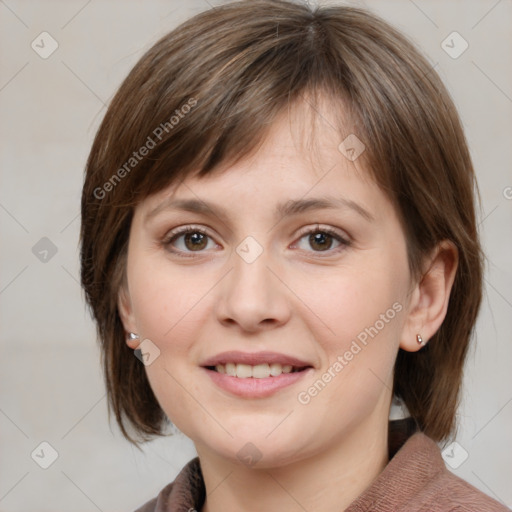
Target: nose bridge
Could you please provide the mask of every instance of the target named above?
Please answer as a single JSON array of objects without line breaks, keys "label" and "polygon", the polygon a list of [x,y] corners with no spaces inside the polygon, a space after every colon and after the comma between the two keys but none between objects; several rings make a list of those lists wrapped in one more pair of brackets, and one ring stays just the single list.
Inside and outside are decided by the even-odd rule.
[{"label": "nose bridge", "polygon": [[224,281],[217,307],[219,321],[239,324],[244,329],[253,331],[268,323],[279,324],[285,322],[289,315],[285,293],[285,289],[269,269],[268,266],[272,267],[272,259],[270,251],[264,248],[252,237],[248,237],[237,246],[230,259],[231,271]]},{"label": "nose bridge", "polygon": [[267,254],[262,254],[252,261],[248,261],[238,254],[234,254],[232,259],[233,267],[231,289],[231,294],[234,295],[246,296],[246,301],[251,298],[255,302],[264,299],[270,299],[272,284],[270,281],[271,274],[267,267],[270,262]]}]

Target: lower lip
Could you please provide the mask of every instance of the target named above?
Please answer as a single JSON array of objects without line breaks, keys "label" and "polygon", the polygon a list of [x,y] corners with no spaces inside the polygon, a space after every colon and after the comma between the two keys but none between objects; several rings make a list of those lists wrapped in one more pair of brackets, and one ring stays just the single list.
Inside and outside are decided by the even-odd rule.
[{"label": "lower lip", "polygon": [[211,370],[203,368],[218,387],[235,395],[245,398],[264,398],[272,395],[282,389],[292,385],[300,380],[310,373],[311,368],[299,372],[285,373],[275,377],[261,378],[242,378],[234,377]]}]

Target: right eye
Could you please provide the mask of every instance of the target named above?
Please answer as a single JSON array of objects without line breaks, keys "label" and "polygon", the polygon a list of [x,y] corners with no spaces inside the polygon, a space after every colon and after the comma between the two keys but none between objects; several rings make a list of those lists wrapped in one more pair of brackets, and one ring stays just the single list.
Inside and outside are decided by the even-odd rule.
[{"label": "right eye", "polygon": [[217,245],[211,238],[204,229],[193,226],[186,226],[172,231],[166,235],[163,244],[166,247],[172,252],[177,254],[181,253],[204,252],[204,250],[213,248]]}]

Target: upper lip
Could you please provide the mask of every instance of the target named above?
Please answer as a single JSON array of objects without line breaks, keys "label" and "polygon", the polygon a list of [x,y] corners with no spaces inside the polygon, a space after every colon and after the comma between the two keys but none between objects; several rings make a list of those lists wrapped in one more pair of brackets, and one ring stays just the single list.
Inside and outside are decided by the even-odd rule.
[{"label": "upper lip", "polygon": [[253,366],[266,363],[270,364],[275,363],[283,365],[290,365],[294,367],[307,367],[312,365],[307,362],[291,356],[274,352],[262,351],[263,352],[250,353],[238,351],[227,351],[216,355],[204,361],[201,366],[206,367],[229,363],[239,363]]}]

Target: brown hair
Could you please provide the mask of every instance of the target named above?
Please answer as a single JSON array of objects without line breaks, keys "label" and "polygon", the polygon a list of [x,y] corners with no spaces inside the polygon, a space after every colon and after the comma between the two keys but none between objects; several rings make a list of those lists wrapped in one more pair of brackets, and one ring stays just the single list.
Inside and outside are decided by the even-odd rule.
[{"label": "brown hair", "polygon": [[124,278],[128,238],[134,207],[143,199],[194,173],[203,177],[223,163],[237,161],[261,143],[269,126],[279,113],[304,96],[317,98],[321,95],[349,107],[352,129],[367,147],[362,156],[365,166],[395,205],[406,233],[410,268],[414,276],[420,279],[422,259],[443,239],[451,240],[459,251],[459,263],[445,321],[426,347],[414,354],[400,350],[395,364],[394,393],[401,396],[420,429],[437,441],[447,438],[453,431],[465,356],[481,300],[482,262],[474,211],[474,173],[462,127],[449,93],[434,70],[406,38],[381,19],[361,9],[343,6],[314,8],[286,1],[247,0],[217,7],[193,17],[157,42],[138,62],[115,95],[96,136],[87,163],[82,199],[81,254],[81,281],[97,325],[109,403],[125,438],[138,445],[126,427],[133,427],[140,441],[162,434],[168,420],[152,392],[144,368],[125,343],[125,333],[117,309],[117,297]]}]

